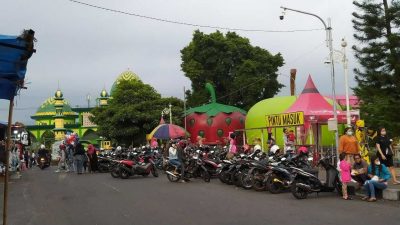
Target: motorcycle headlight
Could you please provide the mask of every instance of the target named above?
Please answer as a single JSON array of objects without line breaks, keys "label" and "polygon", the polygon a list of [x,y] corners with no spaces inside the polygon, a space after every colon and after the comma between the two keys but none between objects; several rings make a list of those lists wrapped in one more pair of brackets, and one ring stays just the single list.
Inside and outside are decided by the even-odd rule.
[{"label": "motorcycle headlight", "polygon": [[46,160],[43,158],[41,158],[40,161],[43,162]]}]

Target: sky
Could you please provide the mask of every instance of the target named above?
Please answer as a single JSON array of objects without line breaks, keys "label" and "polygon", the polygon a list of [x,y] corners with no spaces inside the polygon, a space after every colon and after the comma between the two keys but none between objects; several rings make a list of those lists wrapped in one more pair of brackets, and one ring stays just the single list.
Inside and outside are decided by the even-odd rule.
[{"label": "sky", "polygon": [[[98,97],[104,87],[109,90],[118,75],[129,68],[145,82],[153,86],[163,97],[174,96],[183,99],[183,87],[190,88],[190,80],[186,78],[181,70],[180,50],[190,43],[194,30],[198,29],[205,33],[216,32],[214,28],[203,28],[166,23],[97,9],[74,3],[68,0],[2,0],[0,8],[0,34],[19,35],[23,29],[34,29],[37,40],[35,47],[37,51],[29,60],[26,81],[28,89],[22,90],[16,101],[14,120],[32,124],[30,117],[47,98],[53,96],[58,86],[72,106],[87,106],[87,94],[92,98],[91,105],[95,104],[94,99]],[[235,31],[240,35],[249,39],[252,45],[262,47],[274,54],[281,53],[286,63],[280,68],[278,80],[286,86],[278,95],[289,95],[289,72],[291,68],[297,68],[297,93],[301,92],[310,73],[317,87],[322,94],[331,95],[331,85],[330,66],[324,63],[329,55],[329,51],[326,45],[326,34],[320,21],[314,17],[294,12],[286,12],[283,20],[278,19],[282,12],[281,6],[310,12],[319,15],[324,21],[331,17],[332,23],[333,46],[337,50],[341,50],[341,40],[344,36],[348,44],[346,54],[349,60],[349,77],[350,87],[355,87],[353,68],[359,66],[352,55],[351,46],[359,44],[353,39],[352,14],[355,9],[351,0],[181,0],[81,0],[82,2],[131,13],[188,23],[224,27],[275,31],[314,30],[298,32],[257,32]],[[335,64],[336,90],[337,95],[344,95],[344,66],[339,62]],[[0,121],[6,121],[8,113],[8,102],[0,99]]]}]

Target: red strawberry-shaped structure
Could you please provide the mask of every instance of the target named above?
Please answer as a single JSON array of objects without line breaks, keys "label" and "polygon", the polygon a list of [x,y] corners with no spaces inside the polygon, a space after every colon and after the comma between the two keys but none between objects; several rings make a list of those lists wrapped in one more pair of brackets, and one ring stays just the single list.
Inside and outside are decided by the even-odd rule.
[{"label": "red strawberry-shaped structure", "polygon": [[211,93],[211,104],[204,105],[187,110],[185,119],[187,124],[187,131],[190,133],[192,142],[196,142],[199,135],[204,138],[203,144],[223,144],[228,137],[230,132],[240,129],[244,129],[244,127],[246,112],[239,108],[232,106],[220,104],[216,102],[216,96],[214,88],[211,84],[207,83],[205,88]]}]

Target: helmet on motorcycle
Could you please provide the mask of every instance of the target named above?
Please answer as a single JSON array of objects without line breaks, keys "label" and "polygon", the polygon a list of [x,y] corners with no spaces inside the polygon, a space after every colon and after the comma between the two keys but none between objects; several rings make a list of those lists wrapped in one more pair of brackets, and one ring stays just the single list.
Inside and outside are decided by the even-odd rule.
[{"label": "helmet on motorcycle", "polygon": [[122,149],[121,146],[117,146],[116,150],[120,151]]},{"label": "helmet on motorcycle", "polygon": [[43,144],[41,144],[40,149],[45,149],[45,145]]},{"label": "helmet on motorcycle", "polygon": [[303,146],[302,146],[298,149],[298,153],[299,155],[302,154],[308,154],[308,150],[307,147]]},{"label": "helmet on motorcycle", "polygon": [[280,149],[278,145],[274,145],[270,148],[270,152],[273,152],[271,153],[276,154]]}]

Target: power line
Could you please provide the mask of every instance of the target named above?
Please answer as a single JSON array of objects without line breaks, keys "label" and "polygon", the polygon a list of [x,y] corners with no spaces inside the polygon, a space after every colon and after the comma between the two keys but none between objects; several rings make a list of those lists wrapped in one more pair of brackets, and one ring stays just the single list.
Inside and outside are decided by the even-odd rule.
[{"label": "power line", "polygon": [[180,25],[195,27],[208,28],[223,30],[235,31],[252,32],[276,33],[280,33],[301,32],[316,31],[323,30],[325,30],[321,28],[317,29],[306,29],[284,30],[273,30],[255,29],[233,28],[225,27],[210,25],[203,25],[186,22],[179,21],[149,16],[139,14],[135,13],[118,10],[91,4],[84,2],[73,0],[67,0],[69,1],[78,4],[98,9],[116,13],[132,16],[138,17],[140,18],[152,20],[160,22],[175,24]]}]

